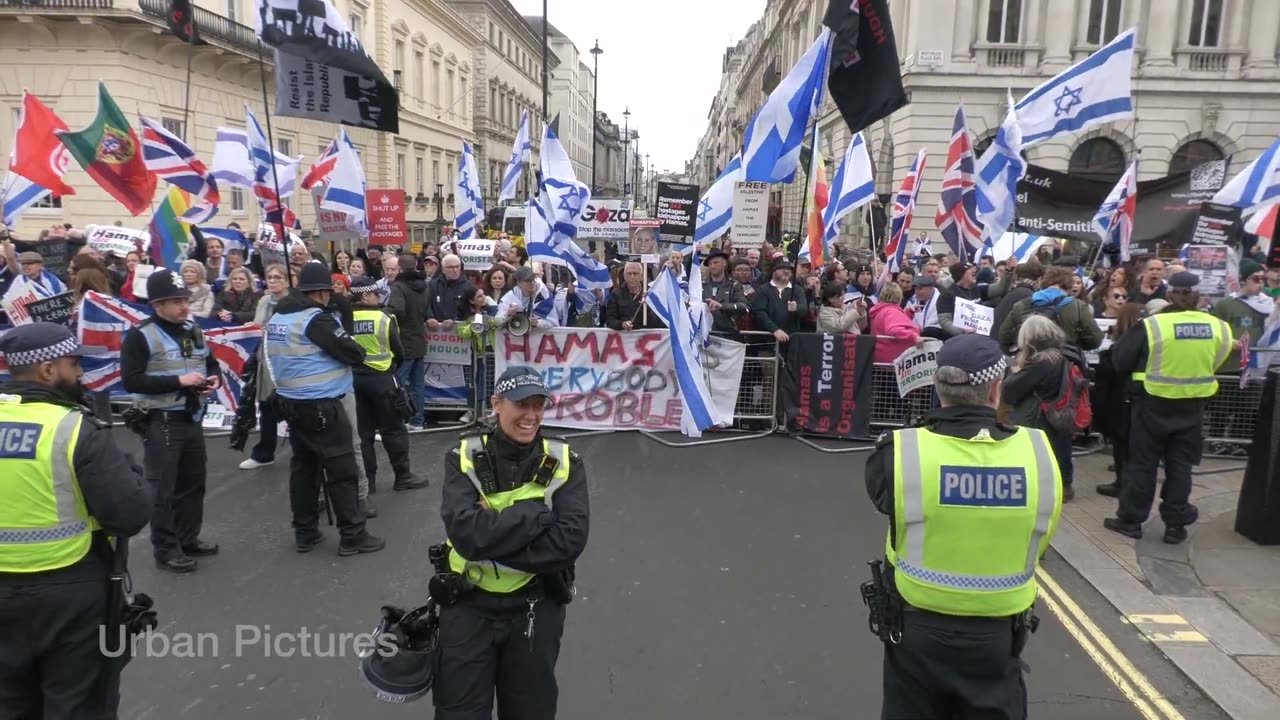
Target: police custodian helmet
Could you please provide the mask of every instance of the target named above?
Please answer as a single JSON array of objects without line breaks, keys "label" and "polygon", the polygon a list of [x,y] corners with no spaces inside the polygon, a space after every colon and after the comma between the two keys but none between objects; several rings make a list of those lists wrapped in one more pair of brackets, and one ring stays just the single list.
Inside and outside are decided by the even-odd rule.
[{"label": "police custodian helmet", "polygon": [[372,650],[361,655],[360,672],[364,681],[374,692],[378,700],[389,703],[402,704],[419,700],[431,690],[433,684],[435,660],[438,641],[439,618],[435,600],[429,600],[427,604],[411,611],[389,606],[382,606],[382,618],[373,634],[379,644]]},{"label": "police custodian helmet", "polygon": [[322,263],[316,262],[309,262],[304,264],[298,273],[298,280],[297,291],[304,292],[332,290],[333,284],[332,275],[328,267]]},{"label": "police custodian helmet", "polygon": [[164,300],[190,298],[192,293],[186,286],[184,280],[178,272],[167,268],[157,268],[147,279],[146,286],[148,302],[152,303]]}]

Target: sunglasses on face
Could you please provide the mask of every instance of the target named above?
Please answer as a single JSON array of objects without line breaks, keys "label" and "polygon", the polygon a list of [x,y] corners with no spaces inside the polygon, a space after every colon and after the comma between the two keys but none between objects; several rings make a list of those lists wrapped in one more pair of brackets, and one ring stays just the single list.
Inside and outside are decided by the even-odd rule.
[{"label": "sunglasses on face", "polygon": [[1265,279],[1263,275],[1252,275],[1247,278],[1248,281],[1262,283]]},{"label": "sunglasses on face", "polygon": [[1127,296],[1122,294],[1113,294],[1112,296],[1111,294],[1111,299],[1116,300],[1123,300],[1127,299]]}]

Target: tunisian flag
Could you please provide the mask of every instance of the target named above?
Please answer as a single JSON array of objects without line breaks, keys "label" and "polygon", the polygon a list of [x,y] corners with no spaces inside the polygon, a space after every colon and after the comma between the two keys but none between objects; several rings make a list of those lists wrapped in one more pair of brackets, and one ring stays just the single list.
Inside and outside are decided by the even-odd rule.
[{"label": "tunisian flag", "polygon": [[58,137],[85,171],[105,190],[120,202],[135,216],[148,210],[157,185],[156,175],[147,170],[138,137],[108,92],[104,84],[100,83],[98,111],[94,121],[83,130],[74,132],[60,131]]},{"label": "tunisian flag", "polygon": [[55,132],[69,129],[64,121],[33,95],[24,91],[22,111],[9,164],[10,171],[60,196],[76,194],[74,189],[64,183],[61,178],[70,162],[70,156]]}]

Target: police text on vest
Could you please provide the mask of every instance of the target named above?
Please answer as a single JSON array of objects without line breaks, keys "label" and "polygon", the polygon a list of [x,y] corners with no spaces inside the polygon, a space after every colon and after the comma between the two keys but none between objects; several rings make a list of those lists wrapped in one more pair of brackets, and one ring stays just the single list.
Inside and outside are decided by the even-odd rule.
[{"label": "police text on vest", "polygon": [[1010,507],[1025,507],[1027,503],[1026,492],[1026,474],[1024,468],[1008,467],[972,467],[943,465],[940,471],[940,483],[939,504],[957,506]]},{"label": "police text on vest", "polygon": [[1213,339],[1214,335],[1214,331],[1212,325],[1204,323],[1179,323],[1174,325],[1174,331],[1175,339]]},{"label": "police text on vest", "polygon": [[34,423],[16,422],[0,422],[0,458],[9,459],[35,459],[37,446],[43,429],[42,425]]}]

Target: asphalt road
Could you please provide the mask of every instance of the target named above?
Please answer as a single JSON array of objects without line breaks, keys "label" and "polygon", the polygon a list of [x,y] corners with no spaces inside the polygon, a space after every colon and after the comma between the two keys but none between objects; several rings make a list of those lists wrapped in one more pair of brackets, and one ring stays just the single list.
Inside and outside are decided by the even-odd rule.
[{"label": "asphalt road", "polygon": [[[671,449],[636,434],[574,438],[591,476],[592,534],[578,571],[579,595],[569,610],[559,669],[562,720],[878,717],[882,648],[866,629],[866,614],[857,593],[868,560],[882,552],[885,524],[866,499],[862,479],[863,454],[828,455],[780,437],[692,449]],[[353,644],[333,642],[332,634],[369,632],[383,602],[413,606],[426,601],[427,547],[443,537],[438,511],[440,465],[450,434],[413,437],[415,468],[431,475],[432,487],[414,493],[380,493],[374,497],[381,514],[369,527],[390,542],[382,553],[346,559],[336,556],[336,531],[328,529],[326,543],[308,556],[293,552],[287,500],[287,449],[274,466],[246,473],[235,468],[243,456],[225,449],[225,439],[212,439],[205,536],[223,549],[191,576],[162,575],[152,565],[145,535],[133,541],[135,588],[156,597],[161,616],[160,635],[175,642],[134,660],[126,671],[122,719],[220,718],[260,719],[429,717],[429,698],[407,708],[378,704],[357,676]],[[1096,717],[1124,720],[1142,717],[1047,609],[1040,610],[1044,622],[1025,654],[1033,717],[1054,720]],[[1187,719],[1224,718],[1168,662],[1115,616],[1114,610],[1055,555],[1044,564],[1059,584]],[[303,628],[325,639],[308,643],[308,657],[281,657]]]}]

